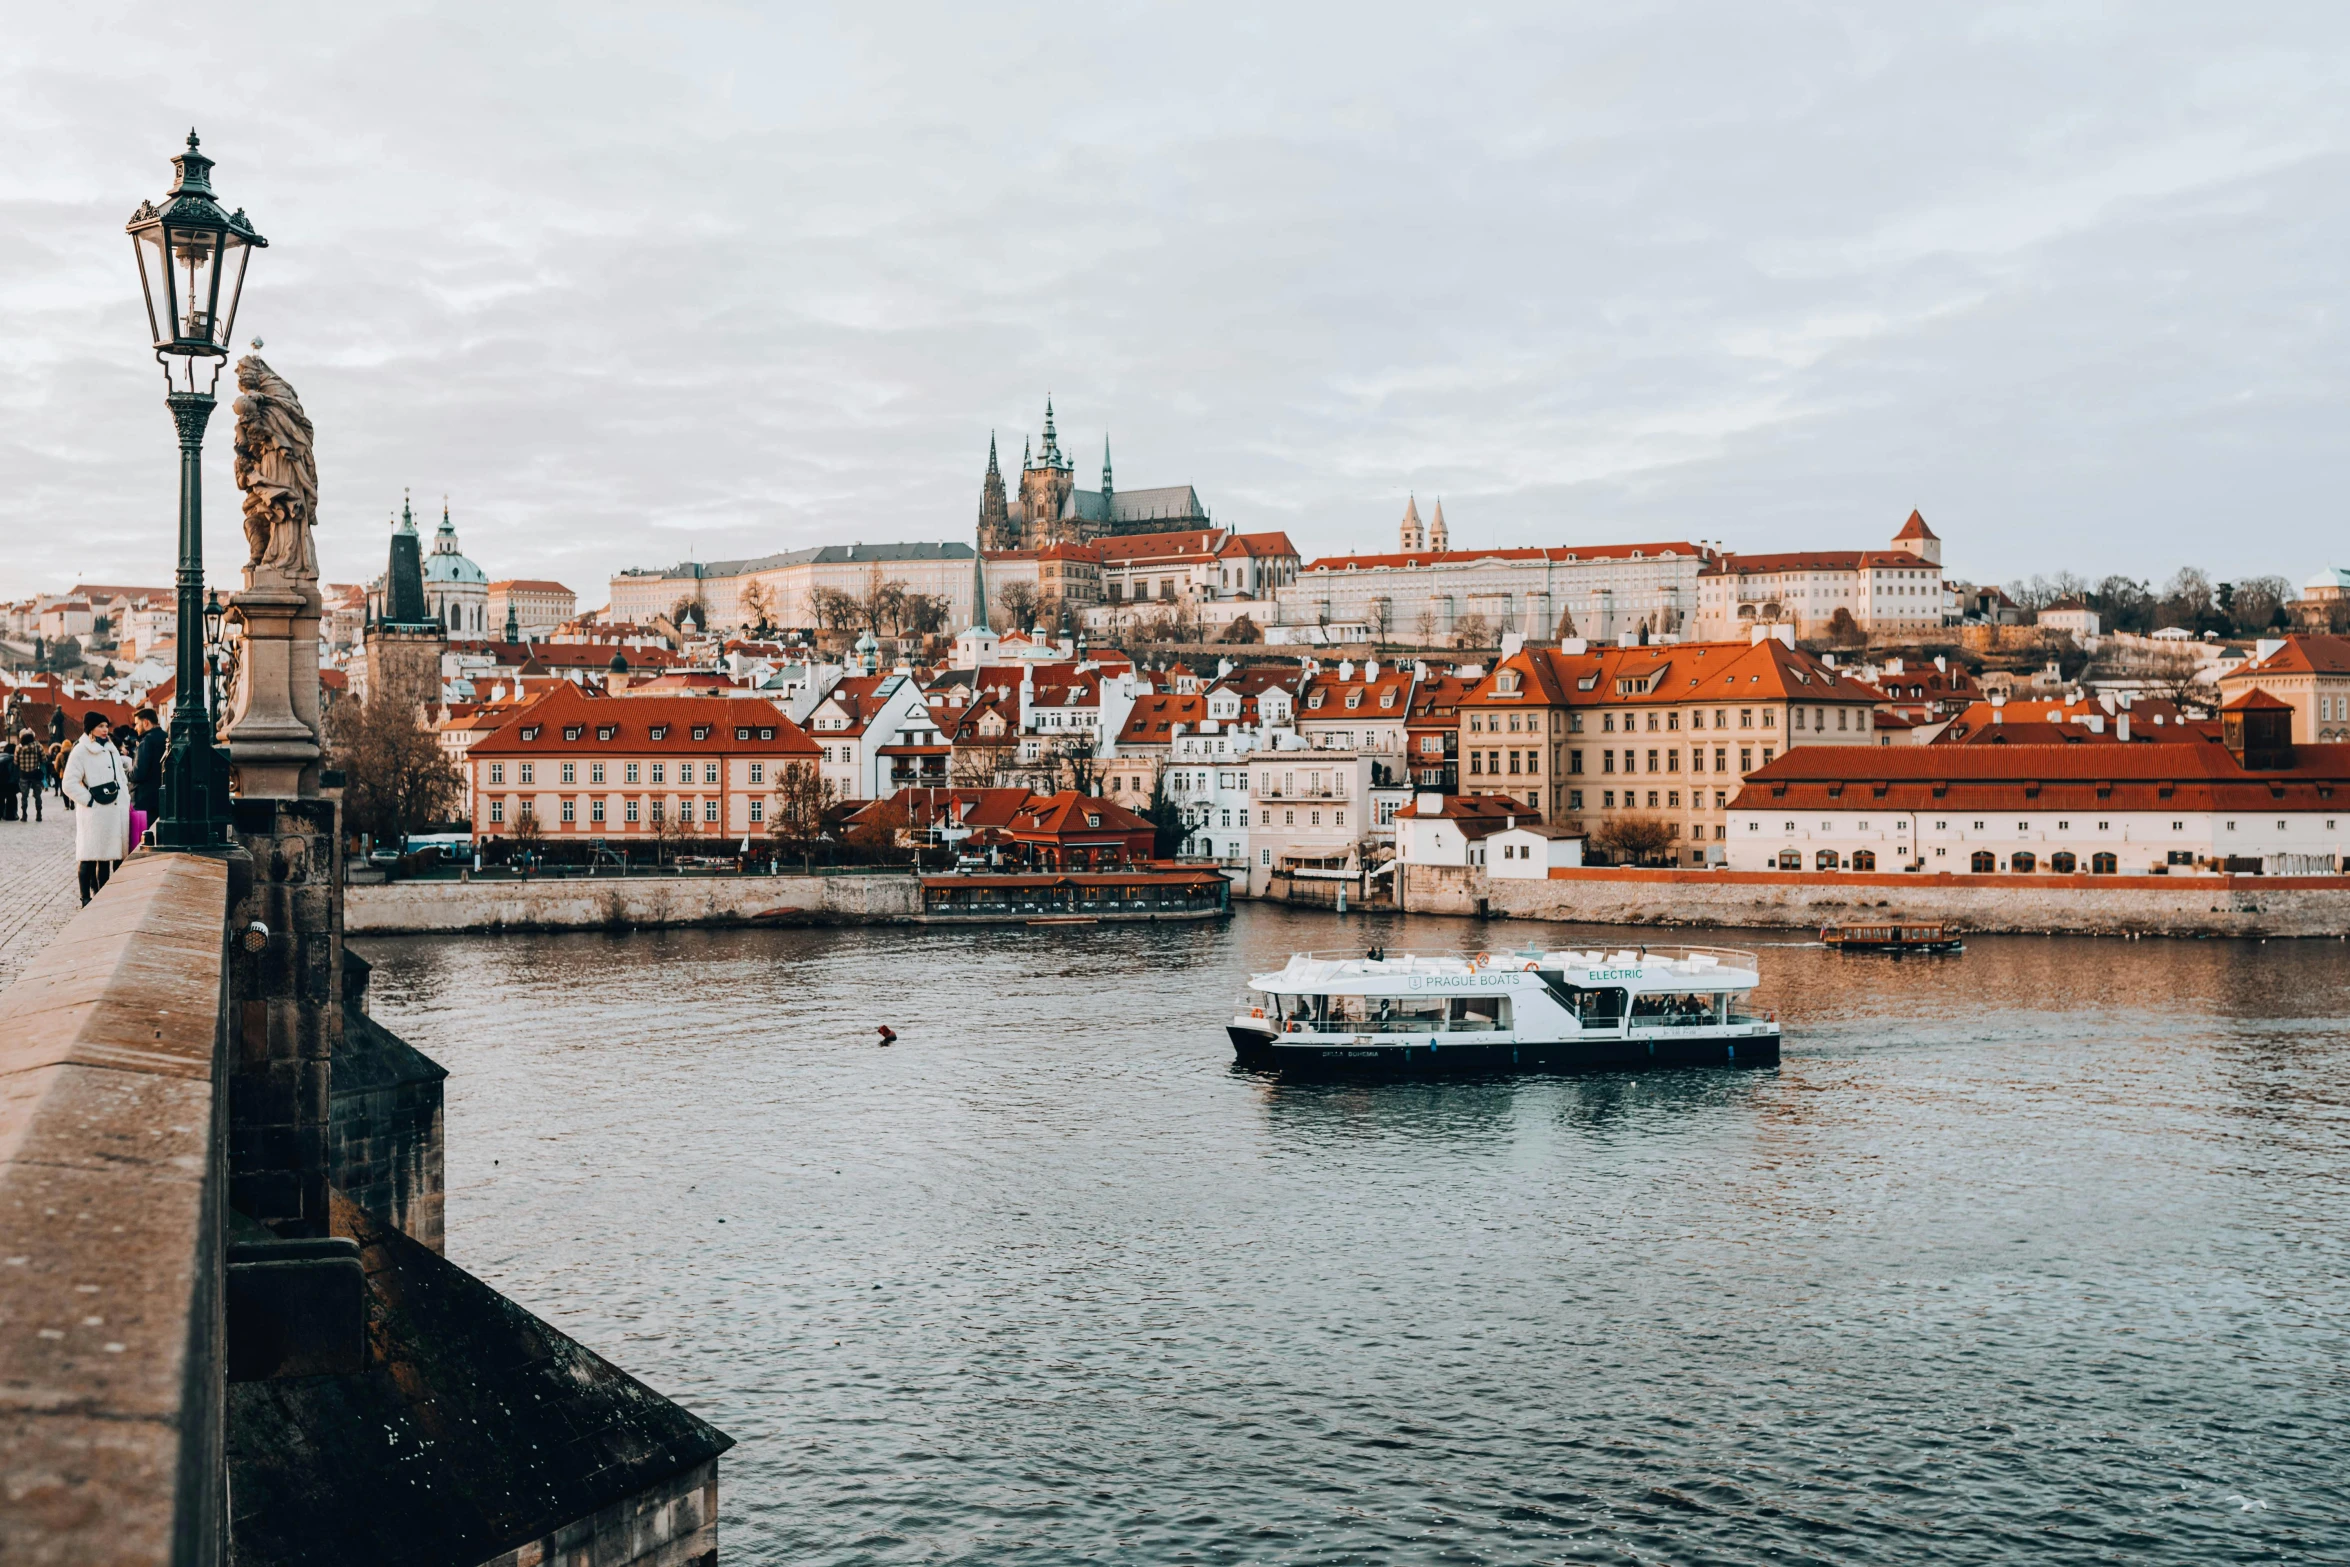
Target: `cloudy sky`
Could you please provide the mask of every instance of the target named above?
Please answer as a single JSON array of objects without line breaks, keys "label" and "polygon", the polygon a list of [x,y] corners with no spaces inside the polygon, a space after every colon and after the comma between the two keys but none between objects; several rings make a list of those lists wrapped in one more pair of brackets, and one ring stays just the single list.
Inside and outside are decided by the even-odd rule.
[{"label": "cloudy sky", "polygon": [[[1014,462],[1049,390],[1086,483],[1108,432],[1122,488],[1190,481],[1227,524],[1287,531],[1309,555],[1388,542],[1407,492],[1442,498],[1458,544],[1705,538],[1749,550],[1874,544],[1922,507],[1959,574],[1996,581],[2058,568],[2159,577],[2190,561],[2225,577],[2347,564],[2344,282],[2350,247],[2350,9],[2337,5],[1534,5],[1530,7],[455,5],[141,7],[86,1],[14,12],[0,66],[0,315],[16,367],[0,381],[0,595],[170,577],[176,460],[122,225],[191,124],[272,247],[255,261],[238,327],[299,390],[319,430],[324,570],[337,581],[374,573],[404,488],[436,515],[446,493],[469,552],[494,576],[558,576],[596,605],[614,569],[842,542],[970,537],[989,430]],[[216,580],[239,560],[225,406],[208,445],[209,549]]]}]

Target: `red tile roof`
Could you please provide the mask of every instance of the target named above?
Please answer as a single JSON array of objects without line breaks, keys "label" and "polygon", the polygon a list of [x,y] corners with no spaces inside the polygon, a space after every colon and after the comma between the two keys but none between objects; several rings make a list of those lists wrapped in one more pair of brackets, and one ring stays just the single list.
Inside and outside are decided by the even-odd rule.
[{"label": "red tile roof", "polygon": [[[574,755],[582,751],[654,755],[672,754],[777,756],[792,759],[817,757],[817,747],[780,709],[758,697],[648,697],[623,702],[599,701],[564,683],[523,709],[507,710],[507,722],[471,747],[468,757]],[[579,737],[566,740],[565,729],[576,729]],[[693,739],[696,728],[706,729],[705,739]]]},{"label": "red tile roof", "polygon": [[2231,683],[2244,678],[2272,674],[2350,674],[2350,639],[2328,634],[2294,634],[2283,638],[2283,646],[2272,651],[2267,658],[2246,665],[2222,678]]},{"label": "red tile roof", "polygon": [[[1665,705],[1755,699],[1874,705],[1882,694],[1810,654],[1767,637],[1761,641],[1667,644],[1644,647],[1595,647],[1577,655],[1558,648],[1528,648],[1497,664],[1459,705],[1502,708],[1534,706]],[[1497,691],[1502,675],[1514,672],[1523,680],[1524,697],[1506,697]]]},{"label": "red tile roof", "polygon": [[1939,538],[1925,522],[1920,511],[1913,509],[1900,531],[1895,536],[1896,540],[1935,540]]},{"label": "red tile roof", "polygon": [[2072,809],[2121,811],[2308,810],[2340,811],[2350,806],[2350,744],[2296,746],[2293,766],[2248,773],[2228,748],[2213,738],[2122,746],[1794,747],[1746,778],[1733,809],[1829,809],[1940,812]]},{"label": "red tile roof", "polygon": [[2252,687],[2238,694],[2223,705],[2221,712],[2268,711],[2293,712],[2293,705],[2258,687]]}]

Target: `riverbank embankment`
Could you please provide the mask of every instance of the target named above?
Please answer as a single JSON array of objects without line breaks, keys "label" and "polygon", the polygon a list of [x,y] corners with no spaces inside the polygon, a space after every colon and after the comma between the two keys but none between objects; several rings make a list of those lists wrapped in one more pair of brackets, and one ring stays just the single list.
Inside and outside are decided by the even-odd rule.
[{"label": "riverbank embankment", "polygon": [[1435,868],[1407,867],[1413,874],[1403,893],[1407,911],[1645,926],[1814,927],[1836,920],[1893,911],[1908,919],[1941,919],[1970,932],[2062,933],[2181,937],[2338,937],[2350,931],[2350,878],[2230,876],[2039,876],[1714,872],[1600,868],[1559,869],[1538,880],[1426,874]]},{"label": "riverbank embankment", "polygon": [[755,924],[854,924],[911,921],[920,911],[919,883],[912,876],[865,874],[569,877],[527,880],[412,880],[346,889],[346,929],[350,934],[443,933]]}]

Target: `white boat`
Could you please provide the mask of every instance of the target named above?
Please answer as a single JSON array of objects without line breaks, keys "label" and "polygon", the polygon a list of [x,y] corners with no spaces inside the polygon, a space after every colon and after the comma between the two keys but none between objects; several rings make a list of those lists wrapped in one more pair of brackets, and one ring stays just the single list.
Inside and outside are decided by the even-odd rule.
[{"label": "white boat", "polygon": [[1707,1065],[1763,1066],[1780,1060],[1780,1031],[1774,1014],[1758,1014],[1746,1003],[1760,979],[1755,954],[1725,948],[1644,946],[1616,949],[1418,954],[1385,951],[1295,954],[1282,970],[1254,976],[1229,1032],[1241,1065],[1312,1074],[1414,1076],[1519,1070],[1549,1071]]}]

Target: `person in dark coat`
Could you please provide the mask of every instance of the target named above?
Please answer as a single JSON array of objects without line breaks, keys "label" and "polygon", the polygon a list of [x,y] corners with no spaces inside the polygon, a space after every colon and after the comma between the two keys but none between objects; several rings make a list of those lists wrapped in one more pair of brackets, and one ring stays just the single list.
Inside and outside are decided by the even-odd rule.
[{"label": "person in dark coat", "polygon": [[43,791],[47,783],[46,758],[30,726],[19,731],[14,741],[14,761],[20,798],[18,808],[20,819],[43,820]]},{"label": "person in dark coat", "polygon": [[160,794],[168,742],[152,708],[140,707],[133,715],[137,738],[130,773],[132,813],[130,823],[130,846],[136,848],[143,839],[146,829],[160,814]]},{"label": "person in dark coat", "polygon": [[17,819],[19,812],[19,789],[15,766],[15,747],[12,739],[0,746],[0,820],[12,821]]}]

